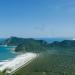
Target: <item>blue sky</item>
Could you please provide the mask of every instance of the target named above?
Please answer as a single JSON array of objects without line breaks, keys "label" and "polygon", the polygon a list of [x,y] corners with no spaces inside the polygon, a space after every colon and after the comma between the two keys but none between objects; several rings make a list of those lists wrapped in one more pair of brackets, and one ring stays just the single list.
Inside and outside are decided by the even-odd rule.
[{"label": "blue sky", "polygon": [[22,37],[75,37],[75,0],[0,0],[0,37],[2,37],[17,36]]}]

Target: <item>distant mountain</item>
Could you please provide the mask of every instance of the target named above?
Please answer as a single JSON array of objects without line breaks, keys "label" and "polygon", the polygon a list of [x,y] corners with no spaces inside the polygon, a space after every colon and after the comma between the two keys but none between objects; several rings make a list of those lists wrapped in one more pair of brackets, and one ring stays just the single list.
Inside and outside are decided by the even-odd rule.
[{"label": "distant mountain", "polygon": [[25,51],[29,52],[33,51],[34,52],[38,52],[47,50],[47,42],[46,42],[42,40],[35,40],[31,38],[21,38],[15,37],[11,37],[5,40],[0,44],[4,45],[13,46],[17,46],[15,50],[16,52],[20,52],[18,51],[23,52],[27,52]]},{"label": "distant mountain", "polygon": [[23,38],[13,37],[12,37],[5,39],[2,43],[2,45],[5,45],[16,46],[24,42],[25,39]]},{"label": "distant mountain", "polygon": [[73,47],[75,48],[75,40],[64,40],[60,42],[56,41],[54,41],[54,42],[49,44],[49,46],[54,47],[56,46],[61,47],[70,47],[68,48]]},{"label": "distant mountain", "polygon": [[52,43],[48,44],[48,46],[50,50],[54,50],[60,54],[67,54],[74,55],[75,53],[75,40],[65,40],[61,42],[56,41]]},{"label": "distant mountain", "polygon": [[17,52],[40,52],[50,50],[55,50],[60,51],[63,52],[61,51],[75,52],[75,40],[64,40],[60,42],[59,41],[55,41],[51,43],[47,43],[46,41],[42,40],[37,40],[30,38],[21,38],[15,37],[11,37],[1,42],[0,44],[3,45],[13,46],[17,46],[15,50]]}]

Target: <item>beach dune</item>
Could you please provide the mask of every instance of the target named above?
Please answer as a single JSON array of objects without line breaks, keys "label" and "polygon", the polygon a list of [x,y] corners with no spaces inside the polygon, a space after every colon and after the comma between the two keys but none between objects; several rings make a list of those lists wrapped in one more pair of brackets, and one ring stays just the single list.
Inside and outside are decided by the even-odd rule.
[{"label": "beach dune", "polygon": [[1,63],[0,70],[0,71],[4,71],[4,69],[7,73],[11,73],[18,69],[22,66],[26,64],[32,60],[33,59],[37,57],[37,54],[35,53],[26,53],[24,54],[18,55],[17,57],[12,60],[6,61],[8,62],[4,62],[2,63],[1,61],[0,65]]}]

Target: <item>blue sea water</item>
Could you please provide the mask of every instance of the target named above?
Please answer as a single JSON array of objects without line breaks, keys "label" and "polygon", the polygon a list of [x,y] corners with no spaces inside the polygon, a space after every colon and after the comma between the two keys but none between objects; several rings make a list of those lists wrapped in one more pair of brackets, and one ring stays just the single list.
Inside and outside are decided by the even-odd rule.
[{"label": "blue sea water", "polygon": [[14,56],[18,55],[11,50],[12,46],[11,48],[7,47],[0,46],[0,61],[6,60],[16,57]]},{"label": "blue sea water", "polygon": [[[7,47],[3,46],[0,46],[0,61],[7,60],[13,58],[18,54],[14,53],[13,53],[12,49],[11,51],[12,46],[8,47],[7,45]],[[49,43],[54,42],[52,41],[57,41],[68,40],[65,38],[37,38],[37,40],[44,40],[48,42]]]},{"label": "blue sea water", "polygon": [[64,40],[71,40],[71,38],[37,38],[37,40],[44,40],[49,43],[51,43],[55,41],[59,41],[60,42]]}]

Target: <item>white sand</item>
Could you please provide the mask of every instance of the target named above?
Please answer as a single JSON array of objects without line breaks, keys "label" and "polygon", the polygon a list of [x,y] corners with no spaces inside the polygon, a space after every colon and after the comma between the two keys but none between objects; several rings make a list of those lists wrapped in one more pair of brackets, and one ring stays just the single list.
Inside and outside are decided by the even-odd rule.
[{"label": "white sand", "polygon": [[0,65],[0,71],[4,71],[5,70],[9,73],[13,72],[14,71],[19,68],[25,64],[26,64],[32,60],[33,59],[37,57],[37,54],[33,53],[27,53],[20,55],[15,58],[12,60],[11,60],[4,62],[0,62],[1,67]]}]

